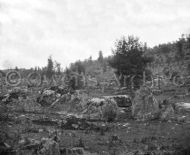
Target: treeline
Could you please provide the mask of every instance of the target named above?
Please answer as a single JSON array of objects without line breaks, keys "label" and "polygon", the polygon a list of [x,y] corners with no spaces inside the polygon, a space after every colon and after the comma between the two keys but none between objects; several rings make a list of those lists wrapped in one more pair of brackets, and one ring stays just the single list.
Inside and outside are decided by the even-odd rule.
[{"label": "treeline", "polygon": [[140,85],[138,83],[142,83],[143,77],[143,73],[145,73],[148,80],[152,76],[160,75],[161,76],[166,76],[170,79],[176,75],[188,75],[190,70],[189,62],[190,58],[188,60],[188,52],[190,56],[190,35],[182,35],[179,39],[173,42],[158,45],[152,48],[147,47],[147,44],[140,42],[139,38],[133,36],[123,37],[118,40],[116,40],[114,48],[112,50],[112,55],[108,57],[103,57],[103,52],[101,51],[99,52],[99,56],[97,60],[92,60],[92,57],[84,61],[78,61],[71,64],[68,70],[80,73],[83,72],[83,73],[92,74],[92,76],[96,76],[102,72],[110,71],[110,67],[113,69],[118,79],[120,80],[121,86],[125,84],[127,78],[135,75],[136,81],[136,85]]},{"label": "treeline", "polygon": [[96,60],[92,60],[92,58],[90,55],[89,59],[87,59],[83,61],[81,61],[79,60],[73,63],[72,62],[68,68],[65,69],[67,70],[71,70],[69,71],[75,72],[79,74],[81,74],[81,72],[85,74],[85,73],[88,74],[90,70],[91,71],[98,69],[102,69],[105,73],[106,69],[106,68],[108,64],[108,58],[104,58],[103,53],[102,51],[99,51],[99,55],[97,59]]},{"label": "treeline", "polygon": [[153,58],[153,62],[149,65],[149,69],[151,70],[152,74],[162,74],[171,78],[177,74],[181,75],[186,76],[190,73],[190,67],[189,63],[190,57],[189,59],[190,49],[190,36],[189,34],[187,35],[182,35],[178,40],[171,43],[161,44],[152,48],[149,48],[146,53],[149,56]]},{"label": "treeline", "polygon": [[[41,68],[39,67],[32,68],[29,70],[25,70],[21,73],[26,75],[30,72],[35,71],[43,75],[50,79],[55,75],[67,74],[66,75],[70,81],[74,81],[73,78],[73,73],[77,76],[83,75],[88,76],[93,79],[94,78],[99,79],[99,81],[109,81],[113,80],[113,73],[114,73],[122,87],[125,85],[128,78],[132,76],[135,76],[136,85],[140,85],[143,79],[143,75],[145,72],[147,80],[151,76],[159,75],[166,76],[170,79],[176,75],[188,75],[190,70],[189,59],[190,61],[190,35],[183,35],[177,40],[173,42],[158,45],[152,48],[148,47],[146,43],[140,42],[139,38],[134,36],[121,37],[120,39],[116,40],[113,48],[112,49],[112,55],[108,57],[104,57],[102,51],[99,51],[98,59],[93,60],[91,56],[83,61],[79,60],[71,64],[63,70],[60,63],[52,59],[51,55],[47,61],[47,66]],[[14,69],[19,70],[17,67]],[[70,82],[72,86],[73,82]]]}]

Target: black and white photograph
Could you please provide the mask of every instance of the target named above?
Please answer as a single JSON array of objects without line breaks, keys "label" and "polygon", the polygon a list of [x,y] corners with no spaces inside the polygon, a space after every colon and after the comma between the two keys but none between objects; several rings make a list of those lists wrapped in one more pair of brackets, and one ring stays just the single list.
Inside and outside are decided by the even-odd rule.
[{"label": "black and white photograph", "polygon": [[190,0],[67,0],[0,0],[0,155],[190,155]]}]

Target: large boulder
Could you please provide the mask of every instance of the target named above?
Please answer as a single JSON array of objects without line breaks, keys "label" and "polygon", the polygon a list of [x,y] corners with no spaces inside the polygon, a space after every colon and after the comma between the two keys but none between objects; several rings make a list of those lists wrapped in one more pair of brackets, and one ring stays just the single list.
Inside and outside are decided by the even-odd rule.
[{"label": "large boulder", "polygon": [[68,114],[66,118],[61,122],[61,128],[65,130],[83,130],[87,131],[92,130],[98,132],[103,131],[107,131],[111,128],[104,123],[94,122],[90,120],[85,119],[82,115],[70,114]]},{"label": "large boulder", "polygon": [[49,106],[54,102],[55,102],[58,97],[60,97],[60,94],[57,94],[55,91],[47,89],[48,90],[44,90],[44,91],[40,93],[39,97],[37,97],[37,101],[40,105],[45,106]]},{"label": "large boulder", "polygon": [[84,116],[88,117],[88,119],[92,119],[99,120],[102,118],[102,107],[105,102],[105,99],[99,98],[93,98],[89,100],[86,104],[87,105],[83,105],[84,110],[83,111]]},{"label": "large boulder", "polygon": [[132,105],[132,101],[130,96],[128,95],[115,95],[111,96],[105,96],[103,97],[107,99],[111,99],[115,100],[116,104],[117,102],[118,107],[131,107]]},{"label": "large boulder", "polygon": [[69,130],[83,130],[89,127],[89,125],[87,121],[83,118],[82,118],[79,116],[70,114],[70,115],[67,116],[65,120],[65,122],[62,122],[61,127],[62,129]]},{"label": "large boulder", "polygon": [[74,92],[74,90],[72,90],[72,89],[68,87],[64,87],[52,86],[52,87],[44,89],[45,90],[42,90],[37,98],[37,102],[43,106],[49,106],[53,104],[54,102],[58,101],[63,102],[67,101],[71,99],[71,94],[75,93]]},{"label": "large boulder", "polygon": [[179,111],[184,112],[190,112],[190,103],[180,102],[179,103],[175,103],[175,106],[174,104],[176,111],[181,112]]},{"label": "large boulder", "polygon": [[117,103],[112,99],[98,98],[94,98],[90,100],[89,100],[84,111],[83,110],[83,114],[87,114],[90,119],[96,119],[101,120],[112,121],[116,118],[118,110],[118,108]]},{"label": "large boulder", "polygon": [[153,95],[151,89],[147,87],[143,86],[145,87],[141,87],[135,94],[135,97],[132,104],[132,114],[135,119],[142,120],[147,120],[156,119],[154,118],[158,117],[159,111],[159,105],[157,101]]},{"label": "large boulder", "polygon": [[104,98],[108,99],[112,99],[118,104],[116,105],[120,108],[118,108],[117,119],[121,120],[122,119],[131,118],[132,116],[131,112],[132,102],[131,96],[127,95],[114,95],[110,96],[104,96]]}]

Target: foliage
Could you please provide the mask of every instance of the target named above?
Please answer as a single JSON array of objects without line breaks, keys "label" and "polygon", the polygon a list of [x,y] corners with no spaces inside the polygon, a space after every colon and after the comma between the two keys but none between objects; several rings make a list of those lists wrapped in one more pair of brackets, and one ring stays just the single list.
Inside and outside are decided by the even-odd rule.
[{"label": "foliage", "polygon": [[104,60],[102,51],[99,51],[98,63],[99,61],[102,65]]},{"label": "foliage", "polygon": [[144,56],[145,50],[146,52],[146,45],[139,42],[139,39],[132,36],[128,36],[128,38],[122,37],[124,38],[122,38],[116,42],[115,48],[113,51],[113,57],[109,61],[110,66],[116,69],[116,74],[119,75],[127,75],[125,76],[134,75],[141,76],[142,78],[143,72],[144,71],[145,71],[147,63],[151,61],[151,59],[147,57]]},{"label": "foliage", "polygon": [[178,74],[182,75],[186,74],[188,69],[189,63],[188,61],[185,61],[188,53],[190,53],[190,35],[182,35],[178,40],[172,43],[161,44],[152,48],[149,48],[146,53],[147,56],[151,56],[155,59],[154,60],[149,66],[150,71],[151,70],[153,75],[159,74],[163,74],[164,76],[168,76],[172,78],[174,75]]},{"label": "foliage", "polygon": [[[187,58],[187,53],[190,53],[190,35],[182,35],[179,39],[173,42],[161,44],[151,48],[147,47],[146,44],[142,44],[139,39],[132,36],[122,38],[116,41],[115,47],[113,50],[113,55],[108,57],[104,57],[102,51],[99,51],[99,55],[97,60],[93,60],[91,56],[83,61],[77,61],[71,64],[68,69],[70,73],[74,72],[78,74],[84,73],[88,77],[92,79],[96,79],[100,83],[114,81],[115,79],[113,71],[116,73],[120,80],[122,87],[124,84],[124,79],[130,79],[126,76],[138,75],[135,78],[136,82],[142,80],[143,71],[145,71],[148,78],[152,75],[159,75],[168,77],[172,82],[172,78],[176,75],[185,75],[190,73],[190,66],[189,61],[184,61],[189,58]],[[51,56],[48,59],[48,63],[46,67],[34,67],[28,70],[19,68],[19,72],[24,79],[28,74],[32,72],[36,72],[42,75],[42,79],[47,74],[47,78],[51,78],[54,74],[60,75],[61,71],[61,64],[53,60]],[[68,80],[74,89],[76,80],[72,78]],[[69,75],[71,77],[75,77],[77,76]],[[5,73],[9,71],[6,69]]]},{"label": "foliage", "polygon": [[190,35],[185,35],[187,36],[184,35],[183,34],[175,44],[177,50],[176,53],[175,57],[177,61],[178,59],[178,61],[183,59],[185,57],[186,53],[190,48]]},{"label": "foliage", "polygon": [[54,69],[57,74],[60,75],[61,73],[61,64],[59,62],[55,61],[54,63],[55,65],[55,69]]},{"label": "foliage", "polygon": [[52,77],[54,73],[54,65],[51,55],[48,59],[47,69],[46,74],[49,79],[52,78]]},{"label": "foliage", "polygon": [[81,61],[76,61],[76,62],[71,64],[70,66],[70,70],[73,72],[75,72],[79,74],[84,73],[85,73],[85,67]]}]

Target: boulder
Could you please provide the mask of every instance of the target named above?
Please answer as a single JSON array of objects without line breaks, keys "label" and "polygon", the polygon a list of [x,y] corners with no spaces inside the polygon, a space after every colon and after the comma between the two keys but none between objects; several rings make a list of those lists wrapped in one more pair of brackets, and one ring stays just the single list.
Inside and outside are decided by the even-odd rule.
[{"label": "boulder", "polygon": [[65,122],[62,123],[61,127],[62,129],[71,130],[82,130],[86,129],[89,125],[86,120],[80,117],[78,117],[75,115],[68,115],[66,119],[65,118]]},{"label": "boulder", "polygon": [[105,99],[101,98],[93,98],[89,100],[86,104],[87,105],[83,105],[84,110],[83,111],[84,116],[88,117],[90,119],[100,120],[102,117],[102,109],[101,109],[104,103],[105,103]]},{"label": "boulder", "polygon": [[94,98],[90,100],[89,100],[86,106],[86,108],[83,112],[83,114],[87,114],[90,119],[95,119],[102,120],[111,121],[115,119],[117,115],[118,109],[117,103],[112,99],[98,98]]},{"label": "boulder", "polygon": [[190,110],[190,103],[180,102],[179,103],[175,103],[175,105],[174,105],[176,110],[180,112],[181,111],[185,112],[189,112]]},{"label": "boulder", "polygon": [[107,99],[111,99],[115,100],[116,104],[117,102],[118,107],[131,107],[132,105],[132,101],[130,96],[128,95],[115,95],[111,96],[105,96],[103,97]]},{"label": "boulder", "polygon": [[82,117],[70,114],[69,114],[66,119],[61,122],[61,128],[65,130],[83,130],[87,131],[92,130],[97,132],[104,131],[108,131],[110,129],[108,125],[107,127],[103,122],[103,124],[101,123],[89,121]]},{"label": "boulder", "polygon": [[45,91],[41,92],[40,96],[37,98],[37,102],[42,106],[49,106],[54,102],[55,102],[58,97],[58,96],[55,91],[51,90],[43,90]]},{"label": "boulder", "polygon": [[135,93],[135,97],[132,104],[132,115],[135,119],[142,120],[149,120],[154,119],[158,117],[159,109],[159,105],[157,101],[153,95],[151,89],[145,86],[143,86]]},{"label": "boulder", "polygon": [[71,94],[75,93],[74,92],[74,90],[72,90],[72,89],[68,87],[64,87],[52,86],[52,87],[42,90],[37,98],[37,102],[43,106],[49,106],[53,104],[54,102],[57,103],[58,101],[63,102],[67,101],[71,99]]}]

